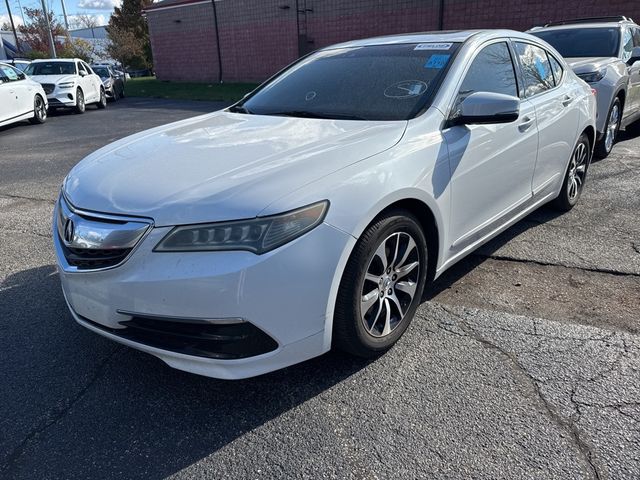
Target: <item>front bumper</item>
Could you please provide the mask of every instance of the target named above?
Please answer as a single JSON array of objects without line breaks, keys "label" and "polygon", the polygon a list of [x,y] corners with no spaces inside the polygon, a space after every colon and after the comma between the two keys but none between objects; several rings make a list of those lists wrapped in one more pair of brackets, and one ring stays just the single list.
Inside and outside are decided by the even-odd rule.
[{"label": "front bumper", "polygon": [[[342,270],[355,239],[327,224],[323,224],[292,242],[264,255],[241,251],[166,253],[151,251],[171,228],[153,228],[140,242],[125,261],[117,267],[98,271],[73,271],[65,261],[62,245],[55,225],[53,234],[63,292],[75,320],[85,327],[113,340],[157,356],[171,366],[185,371],[218,378],[239,379],[262,374],[315,357],[329,350],[331,342],[330,332],[336,293]],[[230,319],[243,319],[273,340],[274,350],[243,358],[216,358],[173,347],[158,348],[159,344],[122,334],[124,326],[136,316],[185,320],[206,320],[212,324],[228,323]]]},{"label": "front bumper", "polygon": [[50,108],[63,108],[61,107],[70,108],[76,105],[75,89],[71,88],[63,89],[57,89],[52,93],[47,95],[47,98]]}]

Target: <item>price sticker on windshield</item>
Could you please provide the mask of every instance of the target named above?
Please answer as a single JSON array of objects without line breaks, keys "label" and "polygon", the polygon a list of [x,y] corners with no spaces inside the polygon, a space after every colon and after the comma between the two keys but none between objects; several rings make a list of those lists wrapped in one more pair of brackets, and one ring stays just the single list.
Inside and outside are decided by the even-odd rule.
[{"label": "price sticker on windshield", "polygon": [[419,44],[413,49],[416,50],[448,50],[452,47],[452,43],[422,43],[424,44]]}]

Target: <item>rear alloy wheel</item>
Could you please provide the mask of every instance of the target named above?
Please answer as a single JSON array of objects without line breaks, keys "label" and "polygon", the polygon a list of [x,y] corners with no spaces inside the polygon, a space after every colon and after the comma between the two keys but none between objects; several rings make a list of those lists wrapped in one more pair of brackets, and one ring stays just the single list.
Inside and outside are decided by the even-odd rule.
[{"label": "rear alloy wheel", "polygon": [[82,90],[78,88],[76,94],[76,99],[75,112],[79,114],[80,114],[84,113],[86,108],[84,96]]},{"label": "rear alloy wheel", "polygon": [[100,90],[100,98],[98,103],[96,104],[98,109],[102,109],[106,108],[107,104],[107,99],[105,91],[102,87]]},{"label": "rear alloy wheel", "polygon": [[34,116],[29,121],[33,124],[42,124],[46,122],[47,116],[47,111],[44,100],[40,95],[36,95],[34,99]]},{"label": "rear alloy wheel", "polygon": [[586,178],[591,156],[590,144],[587,135],[583,133],[579,139],[577,144],[572,154],[560,194],[553,202],[553,206],[557,209],[563,211],[569,211],[577,204],[582,192]]},{"label": "rear alloy wheel", "polygon": [[610,108],[604,133],[601,139],[596,144],[595,152],[598,158],[606,158],[610,153],[616,141],[620,126],[622,115],[622,106],[619,98],[617,96]]},{"label": "rear alloy wheel", "polygon": [[333,338],[334,345],[350,353],[364,357],[373,357],[386,351],[400,338],[411,322],[419,304],[425,287],[427,270],[427,248],[425,236],[419,223],[410,212],[398,210],[384,215],[365,231],[356,245],[345,270],[338,294],[334,319]]}]

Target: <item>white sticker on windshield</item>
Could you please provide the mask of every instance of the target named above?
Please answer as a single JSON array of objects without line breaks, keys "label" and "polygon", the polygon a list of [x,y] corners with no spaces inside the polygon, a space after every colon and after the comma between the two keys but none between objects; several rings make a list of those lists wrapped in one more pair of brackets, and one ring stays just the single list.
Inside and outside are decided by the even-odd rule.
[{"label": "white sticker on windshield", "polygon": [[413,49],[416,50],[447,50],[451,48],[452,44],[453,43],[422,43],[424,44],[419,44]]}]

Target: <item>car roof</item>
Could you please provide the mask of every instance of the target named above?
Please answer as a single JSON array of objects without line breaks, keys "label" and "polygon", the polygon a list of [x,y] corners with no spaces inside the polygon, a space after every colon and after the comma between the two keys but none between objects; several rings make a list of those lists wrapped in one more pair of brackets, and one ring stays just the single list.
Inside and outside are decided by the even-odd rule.
[{"label": "car roof", "polygon": [[470,30],[448,31],[439,31],[412,33],[384,36],[370,38],[350,41],[326,47],[320,50],[324,50],[340,48],[385,45],[423,43],[464,43],[471,39],[482,41],[497,38],[518,38],[536,40],[540,40],[526,33],[503,29],[497,29],[495,30]]},{"label": "car roof", "polygon": [[81,59],[77,58],[57,58],[55,59],[36,59],[31,63],[44,63],[61,62],[78,61],[82,61]]},{"label": "car roof", "polygon": [[604,21],[595,21],[591,22],[586,20],[568,21],[565,23],[557,22],[531,28],[528,32],[534,32],[543,30],[547,31],[552,30],[556,30],[596,28],[616,28],[624,26],[633,26],[637,27],[638,25],[631,19]]}]

